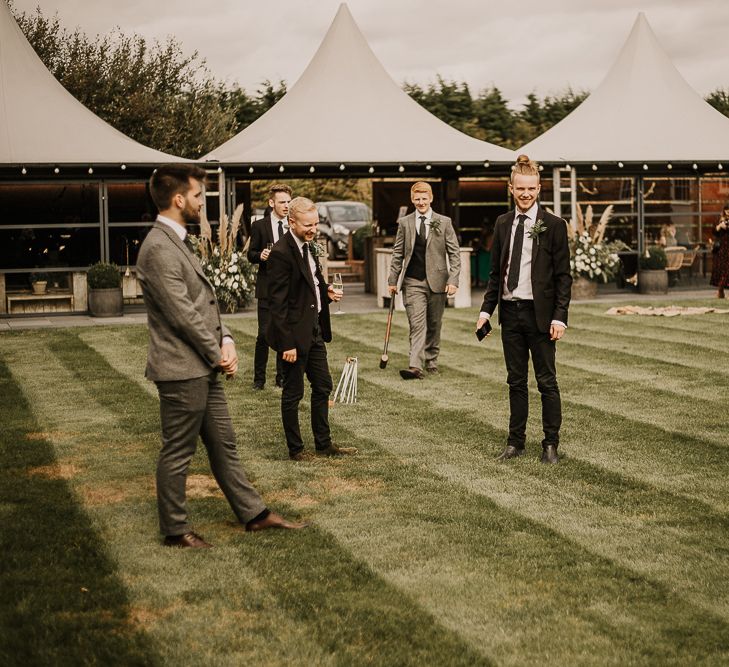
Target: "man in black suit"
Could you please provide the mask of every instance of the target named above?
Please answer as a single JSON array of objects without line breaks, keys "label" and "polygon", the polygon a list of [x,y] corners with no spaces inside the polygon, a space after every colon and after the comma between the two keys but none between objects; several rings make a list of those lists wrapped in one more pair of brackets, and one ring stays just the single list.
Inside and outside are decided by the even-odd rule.
[{"label": "man in black suit", "polygon": [[333,385],[327,362],[326,342],[332,341],[328,302],[342,299],[324,280],[317,256],[319,247],[313,242],[317,232],[319,219],[317,210],[312,200],[298,197],[291,201],[289,209],[289,231],[274,246],[267,260],[268,286],[270,317],[267,333],[268,343],[281,354],[283,361],[283,388],[281,406],[282,419],[290,458],[298,462],[310,458],[305,451],[298,420],[298,407],[304,393],[304,373],[311,383],[311,421],[317,455],[338,456],[357,453],[355,448],[338,447],[332,443],[328,418],[328,402]]},{"label": "man in black suit", "polygon": [[[250,262],[258,265],[258,271],[255,294],[257,300],[258,332],[255,346],[253,390],[262,390],[265,386],[269,347],[265,337],[270,315],[268,300],[268,279],[267,262],[271,246],[279,240],[288,229],[288,213],[293,189],[284,184],[274,184],[269,190],[268,209],[263,218],[254,222],[251,228],[250,241],[247,257]],[[276,355],[276,387],[282,387],[282,364],[280,355]]]},{"label": "man in black suit", "polygon": [[213,474],[239,521],[249,530],[272,528],[302,528],[305,524],[291,523],[267,509],[261,497],[247,479],[239,460],[235,435],[219,373],[232,376],[237,372],[238,358],[232,336],[222,320],[213,287],[205,275],[198,259],[186,245],[187,225],[200,225],[205,171],[193,165],[164,165],[154,171],[150,181],[150,193],[160,213],[141,247],[137,262],[137,269],[147,310],[149,337],[146,377],[157,385],[160,402],[162,445],[156,475],[160,527],[166,546],[189,548],[209,548],[209,544],[193,531],[187,517],[186,494],[187,471],[200,437],[205,445]]},{"label": "man in black suit", "polygon": [[558,464],[559,432],[562,420],[560,395],[556,377],[555,355],[556,341],[562,338],[566,328],[571,292],[570,252],[565,221],[547,212],[536,202],[540,189],[539,166],[524,155],[520,155],[512,170],[509,189],[517,207],[496,220],[492,250],[492,269],[477,325],[478,330],[489,319],[498,305],[510,403],[509,433],[506,447],[497,459],[506,460],[524,455],[528,409],[528,365],[530,352],[542,403],[542,422],[544,433],[542,463]]}]

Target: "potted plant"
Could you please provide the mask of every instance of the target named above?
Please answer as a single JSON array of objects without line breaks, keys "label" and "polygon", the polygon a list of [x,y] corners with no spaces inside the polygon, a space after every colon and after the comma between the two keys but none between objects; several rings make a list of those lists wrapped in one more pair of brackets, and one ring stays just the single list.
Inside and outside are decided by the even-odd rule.
[{"label": "potted plant", "polygon": [[568,225],[568,233],[571,258],[570,263],[573,280],[572,289],[572,298],[576,300],[594,298],[597,294],[598,282],[607,282],[613,278],[619,266],[617,251],[623,246],[620,242],[608,242],[604,240],[605,229],[612,215],[612,204],[606,208],[597,224],[593,224],[593,210],[591,204],[587,208],[584,218],[580,207],[577,208],[577,222]]},{"label": "potted plant", "polygon": [[30,279],[31,286],[34,294],[42,295],[46,293],[47,286],[49,279],[49,275],[44,272],[35,272],[31,274]]},{"label": "potted plant", "polygon": [[95,317],[106,317],[121,316],[123,312],[123,300],[121,282],[121,273],[118,266],[112,263],[98,262],[90,267],[87,273],[88,297],[88,305],[90,314]]},{"label": "potted plant", "polygon": [[668,290],[667,257],[663,248],[656,245],[652,245],[647,247],[644,255],[640,257],[639,263],[638,280],[638,292],[644,294],[666,294]]}]

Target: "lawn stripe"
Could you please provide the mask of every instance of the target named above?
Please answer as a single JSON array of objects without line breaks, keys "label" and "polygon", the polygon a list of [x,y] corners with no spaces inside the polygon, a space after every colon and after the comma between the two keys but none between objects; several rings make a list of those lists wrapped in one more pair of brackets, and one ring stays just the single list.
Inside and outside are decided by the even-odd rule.
[{"label": "lawn stripe", "polygon": [[[634,546],[628,541],[627,547],[621,540],[612,541],[611,531],[617,523],[622,537],[640,541],[659,542],[670,551],[675,551],[674,525],[663,530],[662,523],[677,514],[681,517],[680,525],[689,532],[687,545],[667,559],[671,568],[689,569],[687,580],[691,582],[697,556],[693,543],[707,544],[718,533],[729,531],[729,521],[725,515],[717,515],[711,505],[656,489],[651,486],[611,472],[604,468],[570,458],[571,474],[569,492],[560,487],[532,487],[535,481],[534,475],[544,471],[540,466],[523,480],[519,488],[512,493],[502,489],[493,497],[498,502],[507,497],[509,509],[517,508],[525,494],[534,500],[534,512],[530,517],[538,519],[541,499],[558,494],[565,495],[564,501],[567,507],[574,503],[587,506],[579,537],[601,539],[611,558],[618,556],[621,550]],[[456,482],[459,474],[469,478],[469,471],[476,469],[482,471],[485,451],[472,435],[477,433],[488,443],[504,442],[505,433],[497,427],[485,427],[480,419],[468,411],[453,408],[431,383],[403,383],[399,380],[389,381],[387,374],[379,374],[363,364],[362,387],[366,390],[368,380],[377,384],[376,394],[380,395],[383,389],[407,393],[407,402],[395,395],[390,398],[394,404],[411,404],[413,400],[433,401],[429,410],[435,417],[435,425],[429,423],[425,430],[413,425],[412,439],[416,460],[427,450],[426,460],[432,462],[431,450],[441,448],[443,459],[439,461],[436,471],[443,474],[441,467],[451,465],[453,456],[451,424],[457,422],[466,432],[455,447],[465,447],[470,453],[467,460],[450,477]],[[729,600],[729,592],[725,592],[724,599],[717,599],[715,587],[694,589],[690,584],[688,589],[697,601],[711,609],[723,608]],[[716,573],[728,574],[721,559],[718,563],[710,556],[705,558],[704,574],[709,577]],[[463,395],[472,379],[461,373],[458,387],[452,387],[454,379],[449,371],[449,395]],[[342,347],[350,355],[353,347],[339,333],[329,358],[335,358]],[[652,573],[655,569],[654,551],[648,549],[648,561],[642,563],[643,571]],[[559,511],[554,519],[562,532],[570,533],[570,522],[563,526],[561,515]],[[647,524],[659,526],[659,535],[644,532]],[[488,474],[505,471],[507,466],[488,467]],[[719,485],[725,489],[724,478],[719,470]],[[672,575],[664,575],[664,581],[671,583]],[[597,529],[589,524],[596,522],[603,528]],[[449,410],[440,409],[444,402],[448,404]],[[708,517],[705,524],[695,518]],[[357,327],[366,338],[368,333]],[[356,422],[347,425],[356,429]],[[656,506],[664,509],[658,514]],[[423,393],[423,386],[431,390]],[[496,485],[503,486],[503,478]],[[562,516],[570,517],[570,510]],[[381,429],[383,437],[388,431]],[[405,357],[395,357],[394,362]]]},{"label": "lawn stripe", "polygon": [[[729,368],[729,351],[702,346],[701,339],[687,336],[681,343],[653,339],[632,333],[633,328],[625,327],[624,331],[606,335],[597,330],[593,331],[575,324],[570,326],[563,342],[563,346],[571,342],[595,348],[625,353],[634,354],[642,359],[648,359],[658,361],[667,361],[693,368],[711,371],[721,368]],[[465,331],[475,326],[475,320],[468,321],[461,315],[446,320],[463,325]],[[649,339],[651,344],[645,345]],[[639,354],[634,351],[640,349]]]},{"label": "lawn stripe", "polygon": [[[355,663],[392,664],[421,664],[428,656],[437,662],[457,665],[488,664],[487,660],[454,633],[438,624],[437,620],[377,575],[329,536],[317,529],[305,533],[247,538],[244,532],[231,526],[231,515],[226,503],[217,497],[203,502],[193,510],[214,541],[223,547],[212,554],[219,590],[211,591],[187,574],[184,583],[165,581],[179,595],[188,596],[197,590],[202,603],[174,613],[187,623],[191,614],[207,617],[206,608],[215,604],[232,613],[236,610],[211,599],[215,593],[243,599],[247,588],[236,589],[241,569],[247,569],[268,598],[276,601],[278,613],[269,625],[278,629],[299,625],[305,628],[299,634],[315,642],[320,654],[315,663],[333,653]],[[136,383],[116,372],[102,356],[86,346],[78,337],[70,335],[48,343],[48,348],[75,378],[77,383],[101,406],[102,421],[116,421],[116,427],[138,437],[150,435],[148,425],[156,419],[157,409],[155,400]],[[146,518],[128,517],[132,534],[151,541],[133,545],[139,563],[133,558],[127,564],[127,571],[136,571],[159,550],[148,535],[153,509]],[[187,647],[165,648],[167,658],[182,654],[201,643],[205,649],[207,629],[202,626]],[[157,593],[169,607],[175,605],[175,596],[164,590],[161,581]],[[147,595],[141,606],[154,609],[154,601]],[[169,574],[179,573],[180,564],[172,561]],[[270,627],[258,640],[262,645],[269,640]],[[218,569],[227,565],[227,580]],[[295,662],[302,659],[296,654],[287,657]],[[84,360],[82,367],[77,361],[82,351]],[[127,406],[120,405],[119,396],[123,396]],[[115,520],[112,512],[107,519],[110,524]],[[106,475],[115,474],[111,467]],[[290,562],[282,562],[287,554]]]},{"label": "lawn stripe", "polygon": [[[358,459],[357,470],[351,465],[342,466],[343,471],[349,473],[355,480],[363,465],[368,465],[368,474],[372,473],[375,457],[382,457],[381,448],[388,450],[395,459],[376,474],[381,478],[389,473],[397,481],[384,487],[379,495],[369,496],[368,513],[375,515],[366,525],[354,520],[350,505],[343,506],[344,516],[335,511],[316,518],[335,531],[341,541],[345,533],[352,542],[352,551],[359,553],[366,549],[377,569],[391,572],[391,576],[402,582],[403,588],[418,590],[435,615],[448,617],[475,641],[489,631],[487,626],[475,626],[475,619],[467,620],[457,606],[449,601],[466,598],[476,606],[481,596],[493,599],[493,592],[489,593],[483,581],[475,579],[474,571],[485,577],[493,576],[492,569],[504,570],[508,578],[511,560],[524,557],[523,543],[506,546],[500,539],[498,548],[491,543],[480,546],[493,554],[493,559],[487,558],[482,567],[477,561],[479,552],[472,553],[473,542],[479,538],[481,530],[493,530],[491,522],[498,521],[497,516],[508,522],[520,522],[519,511],[492,507],[491,500],[485,506],[468,495],[463,495],[450,483],[443,486],[435,481],[432,491],[422,485],[433,474],[431,459],[453,460],[454,453],[450,451],[450,445],[443,447],[442,442],[452,443],[457,449],[461,441],[454,442],[454,424],[462,424],[463,415],[456,415],[423,402],[387,392],[379,394],[373,391],[367,380],[362,379],[362,392],[369,397],[364,405],[355,407],[345,406],[335,407],[331,417],[335,427],[335,436],[345,443],[363,446],[366,460]],[[527,576],[518,564],[512,574],[516,580],[526,575],[525,586],[535,588],[549,587],[562,588],[565,584],[555,572],[543,573],[534,560],[524,569],[533,568]],[[619,502],[626,498],[626,505],[643,493],[648,497],[637,509],[642,510],[657,498],[652,489],[637,489],[631,494],[621,494],[624,484],[617,477],[614,481],[615,489],[605,489],[605,494],[616,491]],[[407,405],[408,425],[408,440],[390,441],[387,437],[393,419],[402,413],[402,405]],[[580,554],[576,558],[581,559],[584,553],[574,542],[561,536],[548,538],[552,548]],[[464,527],[469,533],[467,544],[463,544],[454,535],[443,540],[439,534],[450,529],[451,522]],[[258,396],[237,384],[233,391],[244,403],[243,410],[258,404]],[[396,522],[396,526],[381,525],[393,512],[401,511],[406,506],[413,515]],[[392,531],[391,541],[399,556],[393,560],[392,553],[381,545],[382,530],[388,528]],[[517,530],[521,533],[542,534],[544,530],[538,518],[529,522]],[[273,450],[269,452],[269,445],[265,444],[266,452],[272,460],[283,449],[280,441],[272,444]],[[682,529],[694,530],[692,518],[686,516],[679,519]],[[563,619],[563,625],[579,624],[585,619],[570,617],[574,610],[570,605],[569,619]],[[401,541],[423,540],[405,553]],[[414,465],[422,470],[419,475],[403,471],[402,466]],[[686,508],[685,500],[668,497],[676,508]],[[675,535],[666,534],[658,544],[675,542]],[[300,491],[308,496],[315,494],[308,485],[303,485]],[[710,520],[705,532],[715,531],[718,522]],[[496,586],[499,590],[516,584],[500,581]],[[448,508],[441,510],[445,493],[450,496]],[[707,558],[703,558],[713,574],[717,566]],[[704,538],[702,530],[697,529],[690,539]],[[519,652],[520,660],[529,663],[529,654]],[[466,465],[471,466],[481,452],[475,452]],[[632,531],[634,536],[645,532],[645,525]],[[270,467],[272,471],[287,465],[273,462]],[[493,630],[511,627],[509,619]],[[659,510],[652,510],[660,522],[665,517]],[[674,586],[672,579],[667,576],[666,590]],[[650,543],[650,556],[654,557],[655,543]],[[584,484],[583,476],[578,475],[575,484]],[[341,352],[334,343],[332,357]],[[442,437],[441,430],[451,435],[447,440]],[[641,577],[628,567],[631,577]],[[543,475],[545,468],[536,465],[536,469]],[[523,593],[513,590],[513,594],[517,599]],[[702,599],[702,591],[691,596]],[[469,518],[466,514],[471,506],[473,515]],[[235,335],[240,344],[248,342]],[[544,619],[545,626],[549,627],[552,621]],[[356,434],[367,433],[367,440]],[[539,603],[531,599],[527,606]],[[494,655],[501,662],[501,652]],[[621,567],[614,564],[610,565],[620,571]],[[685,548],[684,553],[696,555]],[[600,514],[592,519],[601,521]],[[434,594],[432,587],[437,587],[438,593]],[[554,546],[556,540],[560,542],[560,547]],[[555,582],[551,577],[557,577],[561,581]],[[449,576],[439,577],[445,571]],[[270,396],[275,398],[277,394],[270,392]],[[349,432],[342,431],[343,424]],[[394,508],[387,508],[390,501]],[[374,538],[374,546],[368,546]],[[598,480],[601,471],[596,471]],[[431,530],[439,535],[430,535]],[[623,528],[618,521],[617,528]],[[521,599],[517,606],[525,602]]]},{"label": "lawn stripe", "polygon": [[[369,487],[363,473],[374,479],[374,492],[353,503],[353,494],[324,494],[320,518],[316,504],[311,511],[321,526],[336,526],[337,539],[348,543],[351,552],[370,563],[428,606],[442,623],[462,633],[503,664],[525,664],[557,660],[563,663],[586,662],[585,656],[596,655],[595,663],[652,663],[708,658],[725,654],[726,623],[684,603],[661,586],[580,549],[578,545],[489,501],[432,475],[428,471],[400,462],[401,455],[388,455],[379,446],[335,426],[335,435],[366,446],[356,465],[321,462],[296,467],[284,460],[280,438],[265,434],[275,451],[264,447],[258,468],[264,489],[272,483],[283,497],[315,495],[322,484],[348,481],[366,491]],[[250,416],[276,408],[279,395],[272,390],[255,396],[242,381],[228,386],[238,431],[257,441],[260,429]],[[367,421],[388,426],[382,416],[400,417],[403,401],[397,398],[361,415],[368,433]],[[414,425],[453,416],[434,408],[435,400],[420,410],[416,400],[408,414]],[[312,610],[305,593],[294,591],[290,609]],[[559,648],[545,641],[545,628],[560,628]],[[200,509],[219,521],[218,503],[202,503]],[[89,378],[112,374],[99,364]],[[323,573],[336,581],[340,571],[335,567]],[[288,559],[298,560],[298,550],[290,547]],[[277,557],[269,568],[285,567]],[[276,419],[265,419],[264,429]],[[343,564],[348,569],[351,562],[345,557]],[[332,604],[326,596],[320,604]],[[392,616],[386,608],[383,617]]]},{"label": "lawn stripe", "polygon": [[[0,503],[2,522],[0,541],[2,564],[0,571],[0,627],[0,660],[3,665],[22,664],[106,664],[147,665],[161,664],[148,636],[130,620],[128,598],[119,578],[118,567],[108,555],[106,546],[64,479],[66,472],[57,459],[48,434],[35,417],[23,385],[10,372],[6,362],[14,355],[5,347],[0,363]],[[45,372],[35,377],[40,382],[53,381]]]}]

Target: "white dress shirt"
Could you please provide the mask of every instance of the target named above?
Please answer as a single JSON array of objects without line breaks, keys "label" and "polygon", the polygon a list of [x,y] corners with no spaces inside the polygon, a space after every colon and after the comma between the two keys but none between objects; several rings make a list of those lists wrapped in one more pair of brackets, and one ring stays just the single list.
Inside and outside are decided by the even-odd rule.
[{"label": "white dress shirt", "polygon": [[177,234],[181,241],[185,241],[187,235],[187,231],[185,226],[171,219],[161,215],[157,215],[157,220],[171,228]]},{"label": "white dress shirt", "polygon": [[278,242],[279,238],[278,229],[278,225],[279,219],[283,224],[283,233],[285,234],[288,230],[288,219],[286,218],[280,219],[276,216],[273,210],[270,215],[271,224],[272,232],[272,238],[274,239],[274,243]]},{"label": "white dress shirt", "polygon": [[421,216],[425,216],[425,220],[424,223],[426,227],[425,230],[425,237],[427,241],[428,235],[429,237],[431,221],[433,213],[432,208],[429,208],[426,213],[422,214],[416,209],[415,213],[416,219],[415,218],[416,226],[416,233],[420,233]]},{"label": "white dress shirt", "polygon": [[[313,278],[317,303],[317,312],[320,313],[322,307],[321,300],[321,296],[319,288],[319,282],[316,271],[316,263],[311,251],[311,247],[307,253],[311,274]],[[292,235],[303,257],[303,248],[307,241],[302,241],[299,237],[292,233]]]},{"label": "white dress shirt", "polygon": [[[512,224],[508,256],[508,262],[505,270],[502,300],[533,300],[531,277],[532,251],[534,240],[527,234],[535,225],[539,205],[535,202],[527,211],[523,212],[516,208]],[[519,277],[517,286],[512,293],[507,286],[515,233],[519,220],[519,214],[528,216],[524,222],[524,232]],[[479,318],[490,319],[490,313],[480,312]],[[566,329],[566,324],[558,320],[552,320],[551,324],[558,324]]]}]

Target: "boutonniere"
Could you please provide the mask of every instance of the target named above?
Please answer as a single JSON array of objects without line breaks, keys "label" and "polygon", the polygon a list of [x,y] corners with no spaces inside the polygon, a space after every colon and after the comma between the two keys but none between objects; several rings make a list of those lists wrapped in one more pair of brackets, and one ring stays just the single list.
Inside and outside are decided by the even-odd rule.
[{"label": "boutonniere", "polygon": [[430,229],[434,234],[439,235],[440,233],[440,220],[433,218],[431,218],[430,225]]},{"label": "boutonniere", "polygon": [[539,237],[546,229],[546,225],[542,219],[538,219],[529,231],[527,233],[530,239],[534,240],[535,238],[537,241],[537,245],[539,242]]},{"label": "boutonniere", "polygon": [[313,240],[308,242],[310,252],[313,257],[318,258],[322,256],[325,251],[323,247]]}]

